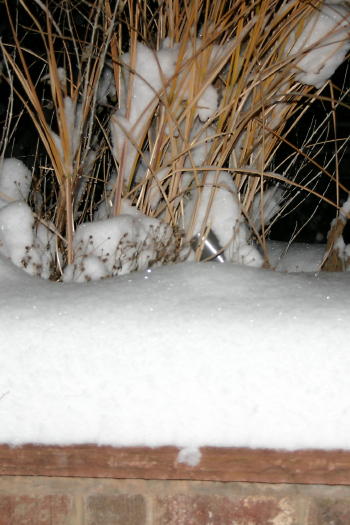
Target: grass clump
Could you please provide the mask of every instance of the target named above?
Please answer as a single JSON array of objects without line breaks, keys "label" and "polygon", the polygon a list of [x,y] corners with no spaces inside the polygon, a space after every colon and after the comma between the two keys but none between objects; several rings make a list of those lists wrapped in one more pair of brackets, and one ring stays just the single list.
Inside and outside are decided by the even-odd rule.
[{"label": "grass clump", "polygon": [[[59,3],[21,0],[14,5],[5,0],[3,6],[8,28],[1,45],[3,61],[2,75],[6,80],[8,106],[3,118],[2,157],[13,156],[24,125],[32,126],[31,151],[23,154],[32,174],[31,190],[24,198],[33,213],[33,238],[28,241],[46,272],[52,279],[81,280],[115,275],[154,264],[187,259],[204,259],[208,243],[212,246],[210,257],[258,266],[269,263],[266,242],[272,225],[297,205],[298,199],[309,195],[334,207],[334,214],[346,224],[348,191],[339,176],[339,163],[348,141],[335,133],[338,107],[346,107],[347,90],[334,88],[329,77],[345,58],[349,39],[349,10],[340,4],[327,5],[322,2],[258,0],[250,2],[233,0],[214,2],[208,0],[128,1],[65,1]],[[293,133],[315,102],[325,107],[324,117],[306,133],[302,144],[293,144]],[[324,259],[324,268],[342,234],[339,226]],[[330,141],[335,145],[327,158],[321,154]],[[306,172],[294,169],[295,164],[311,166]],[[11,204],[11,196],[2,195],[5,207]],[[332,197],[328,187],[336,188]]]}]

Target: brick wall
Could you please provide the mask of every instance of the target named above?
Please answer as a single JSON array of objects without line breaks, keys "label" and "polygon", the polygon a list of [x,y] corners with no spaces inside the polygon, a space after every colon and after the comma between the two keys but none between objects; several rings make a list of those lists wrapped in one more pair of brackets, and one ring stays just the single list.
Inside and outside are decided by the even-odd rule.
[{"label": "brick wall", "polygon": [[0,525],[269,525],[350,525],[350,487],[340,486],[248,483],[228,482],[117,480],[110,479],[3,476],[0,480]]}]

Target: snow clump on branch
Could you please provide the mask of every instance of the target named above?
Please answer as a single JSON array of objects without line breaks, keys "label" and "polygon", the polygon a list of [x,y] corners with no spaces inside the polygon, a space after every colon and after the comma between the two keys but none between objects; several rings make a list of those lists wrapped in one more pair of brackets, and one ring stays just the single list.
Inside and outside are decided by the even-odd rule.
[{"label": "snow clump on branch", "polygon": [[343,62],[350,47],[350,7],[343,2],[326,2],[320,8],[316,9],[314,13],[306,23],[301,35],[295,31],[292,35],[288,46],[289,50],[288,54],[297,57],[293,65],[297,70],[295,77],[299,82],[319,88],[323,86],[327,80],[331,77],[339,65]]}]

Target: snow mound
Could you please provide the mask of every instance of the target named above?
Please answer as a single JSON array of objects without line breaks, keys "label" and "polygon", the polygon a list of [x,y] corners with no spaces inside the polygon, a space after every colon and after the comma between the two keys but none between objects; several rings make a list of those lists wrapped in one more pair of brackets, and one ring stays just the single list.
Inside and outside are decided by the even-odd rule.
[{"label": "snow mound", "polygon": [[0,314],[2,346],[6,350],[0,354],[0,442],[18,445],[22,443],[61,444],[93,443],[120,446],[151,446],[174,445],[185,449],[178,460],[187,462],[201,459],[193,452],[203,446],[261,447],[291,449],[310,448],[333,449],[349,449],[350,415],[349,408],[349,382],[350,364],[347,321],[350,307],[348,274],[284,274],[227,263],[186,263],[138,272],[105,281],[96,281],[83,284],[58,284],[33,278],[0,259]]}]

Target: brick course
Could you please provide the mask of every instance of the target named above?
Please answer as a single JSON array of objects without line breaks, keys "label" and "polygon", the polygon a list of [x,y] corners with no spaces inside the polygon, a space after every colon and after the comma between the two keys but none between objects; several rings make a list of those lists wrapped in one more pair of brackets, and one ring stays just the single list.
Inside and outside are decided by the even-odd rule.
[{"label": "brick course", "polygon": [[0,495],[0,525],[68,525],[70,518],[73,505],[73,501],[71,497],[67,495],[22,495],[20,489],[18,495]]},{"label": "brick course", "polygon": [[102,494],[95,494],[87,497],[85,506],[86,510],[86,525],[146,525],[146,508],[145,501],[142,495],[136,495],[122,494],[118,495]]},{"label": "brick course", "polygon": [[233,525],[265,525],[277,523],[288,525],[296,524],[294,517],[295,513],[293,505],[289,503],[287,497],[282,499],[260,495],[256,496],[249,496],[245,498],[236,499],[233,492],[233,498],[214,495],[210,496],[198,495],[194,496],[182,495],[169,496],[165,498],[158,498],[157,501],[158,510],[160,513],[154,524],[159,525]]},{"label": "brick course", "polygon": [[350,486],[340,486],[254,483],[151,480],[123,480],[88,478],[69,478],[10,476],[2,476],[0,480],[0,525],[221,525],[350,525]]}]

